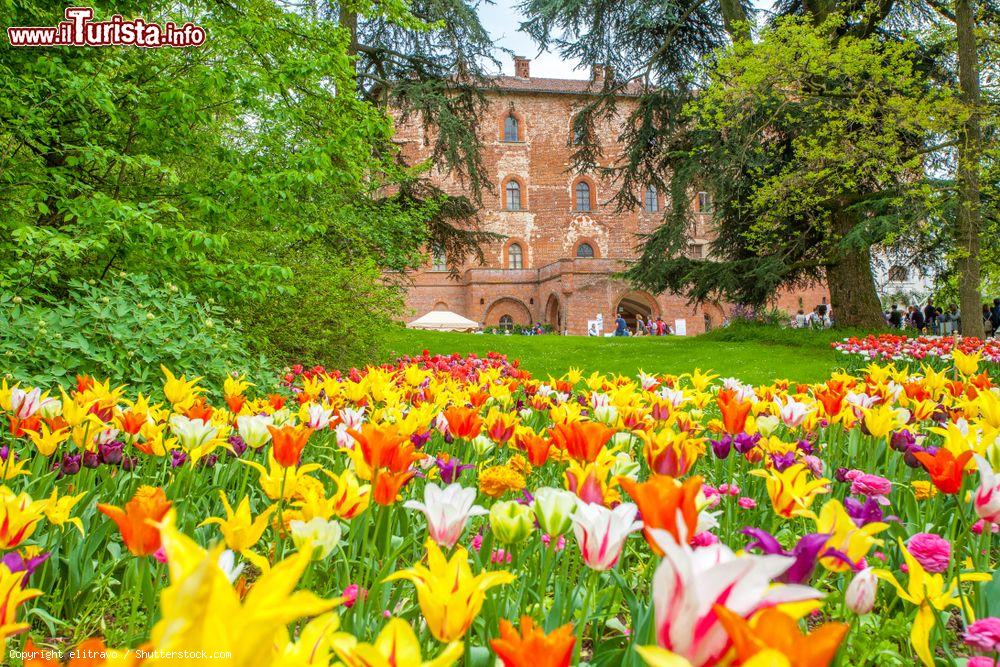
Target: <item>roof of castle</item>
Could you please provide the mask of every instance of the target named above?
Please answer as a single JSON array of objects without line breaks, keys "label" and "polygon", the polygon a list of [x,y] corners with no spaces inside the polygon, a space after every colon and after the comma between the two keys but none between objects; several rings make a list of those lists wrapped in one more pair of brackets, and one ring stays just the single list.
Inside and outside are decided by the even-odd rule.
[{"label": "roof of castle", "polygon": [[[596,95],[602,92],[604,83],[598,81],[532,77],[499,76],[490,78],[496,89],[507,92],[526,92],[581,95]],[[623,96],[638,96],[641,92],[641,84],[636,81],[630,81],[619,94]]]}]

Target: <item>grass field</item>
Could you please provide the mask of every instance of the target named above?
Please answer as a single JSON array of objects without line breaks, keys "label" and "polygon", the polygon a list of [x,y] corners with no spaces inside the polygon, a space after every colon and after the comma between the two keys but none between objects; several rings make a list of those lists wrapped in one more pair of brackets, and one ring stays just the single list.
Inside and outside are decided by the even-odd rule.
[{"label": "grass field", "polygon": [[753,383],[767,383],[777,378],[808,382],[824,379],[840,362],[840,358],[829,346],[830,339],[842,336],[831,332],[787,332],[773,329],[770,333],[752,329],[724,331],[698,337],[593,338],[577,336],[507,336],[433,332],[400,329],[390,332],[387,344],[390,355],[413,354],[425,349],[433,353],[485,354],[492,350],[521,361],[522,367],[541,377],[562,375],[569,367],[633,376],[640,369],[650,373],[681,373],[700,368]]}]

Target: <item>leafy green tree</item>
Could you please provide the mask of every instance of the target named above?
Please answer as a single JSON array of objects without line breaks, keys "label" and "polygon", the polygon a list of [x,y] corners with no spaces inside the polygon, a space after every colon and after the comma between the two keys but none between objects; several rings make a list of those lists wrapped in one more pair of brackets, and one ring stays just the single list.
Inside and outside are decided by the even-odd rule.
[{"label": "leafy green tree", "polygon": [[[401,166],[393,140],[393,124],[385,110],[356,94],[350,31],[334,23],[267,0],[234,3],[193,0],[186,2],[98,2],[95,21],[118,13],[157,22],[190,20],[204,27],[208,38],[202,47],[181,49],[101,48],[15,48],[0,44],[0,290],[27,300],[65,296],[70,280],[101,280],[120,270],[143,272],[236,310],[303,292],[328,289],[294,274],[300,247],[321,243],[328,261],[338,266],[374,266],[381,270],[403,270],[420,262],[443,201],[432,195],[417,200],[407,192],[421,173]],[[4,3],[7,25],[55,25],[63,8],[48,2],[20,0]],[[414,23],[399,6],[388,22]],[[367,304],[363,298],[351,305],[382,313],[382,303]],[[379,15],[379,6],[363,5],[366,15]]]}]

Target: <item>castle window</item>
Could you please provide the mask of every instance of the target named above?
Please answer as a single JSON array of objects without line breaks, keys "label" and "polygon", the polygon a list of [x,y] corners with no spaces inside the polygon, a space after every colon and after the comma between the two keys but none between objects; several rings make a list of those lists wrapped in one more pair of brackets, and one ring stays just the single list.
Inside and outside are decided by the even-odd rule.
[{"label": "castle window", "polygon": [[514,324],[512,316],[507,313],[499,318],[499,327],[501,330],[508,331],[512,330]]},{"label": "castle window", "polygon": [[514,243],[508,247],[508,269],[523,269],[523,255],[521,245]]},{"label": "castle window", "polygon": [[516,180],[510,180],[505,187],[506,199],[506,210],[511,211],[518,211],[522,209],[521,198],[521,189],[520,185]]},{"label": "castle window", "polygon": [[909,269],[905,266],[899,265],[895,265],[889,268],[888,279],[891,282],[905,282],[909,277]]},{"label": "castle window", "polygon": [[504,142],[515,143],[519,141],[519,131],[518,120],[512,114],[507,116],[504,123]]},{"label": "castle window", "polygon": [[712,211],[712,199],[708,192],[704,191],[700,191],[697,195],[697,212],[702,213],[708,213]]},{"label": "castle window", "polygon": [[575,191],[576,196],[575,209],[578,212],[591,212],[591,190],[589,184],[581,180],[576,186]]},{"label": "castle window", "polygon": [[577,248],[576,253],[577,258],[593,258],[595,254],[593,247],[588,243],[581,243]]},{"label": "castle window", "polygon": [[447,263],[445,251],[443,245],[439,244],[434,244],[432,248],[432,271],[447,271]]},{"label": "castle window", "polygon": [[649,213],[654,213],[658,211],[658,197],[656,189],[652,186],[648,186],[645,192],[645,211]]}]

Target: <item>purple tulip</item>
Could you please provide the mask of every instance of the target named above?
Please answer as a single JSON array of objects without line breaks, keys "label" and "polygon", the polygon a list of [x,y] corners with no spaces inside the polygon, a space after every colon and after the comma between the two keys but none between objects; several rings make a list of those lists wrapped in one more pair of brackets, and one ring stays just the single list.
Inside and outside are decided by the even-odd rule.
[{"label": "purple tulip", "polygon": [[98,452],[87,451],[82,454],[82,466],[91,469],[97,469],[102,461]]},{"label": "purple tulip", "polygon": [[771,461],[775,470],[779,472],[783,471],[795,464],[796,461],[794,452],[787,452],[783,454],[771,454]]},{"label": "purple tulip", "polygon": [[898,431],[894,432],[890,440],[890,446],[897,451],[906,451],[915,444],[915,437],[906,428]]},{"label": "purple tulip", "polygon": [[171,467],[180,467],[184,465],[188,459],[187,454],[183,451],[175,449],[171,451]]},{"label": "purple tulip", "polygon": [[410,436],[410,440],[413,445],[417,448],[421,448],[429,442],[431,435],[431,431],[426,431],[422,433],[415,433]]},{"label": "purple tulip", "polygon": [[464,470],[471,469],[475,467],[474,465],[464,464],[456,457],[450,457],[446,459],[438,458],[435,459],[435,464],[438,468],[440,472],[441,481],[446,484],[457,482],[461,475]]},{"label": "purple tulip", "polygon": [[875,498],[869,498],[863,503],[853,498],[845,498],[843,505],[846,511],[853,521],[859,527],[875,522],[892,521],[898,521],[898,517],[892,516],[885,517],[881,504]]},{"label": "purple tulip", "polygon": [[60,475],[68,476],[77,474],[81,470],[82,456],[78,454],[66,454],[63,458],[60,464]]},{"label": "purple tulip", "polygon": [[124,443],[120,441],[112,441],[107,443],[98,444],[98,452],[102,463],[109,465],[117,465],[122,462]]},{"label": "purple tulip", "polygon": [[232,434],[227,440],[231,448],[229,452],[229,455],[234,458],[240,457],[248,448],[242,437],[238,434]]},{"label": "purple tulip", "polygon": [[753,527],[745,527],[740,531],[754,539],[746,546],[747,550],[756,549],[767,555],[781,555],[794,558],[793,565],[775,580],[790,584],[802,584],[809,581],[820,558],[832,557],[848,564],[853,568],[855,564],[843,553],[835,549],[824,547],[831,534],[815,533],[801,537],[791,551],[785,550],[773,535],[761,529]]},{"label": "purple tulip", "polygon": [[3,556],[0,560],[8,568],[11,573],[26,571],[27,573],[21,583],[22,589],[27,587],[30,576],[34,573],[36,569],[50,557],[51,552],[44,552],[32,558],[26,559],[18,552],[9,552]]},{"label": "purple tulip", "polygon": [[730,453],[732,445],[732,440],[729,435],[725,435],[721,440],[711,440],[710,443],[714,454],[720,459],[726,459]]}]

